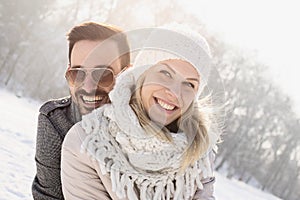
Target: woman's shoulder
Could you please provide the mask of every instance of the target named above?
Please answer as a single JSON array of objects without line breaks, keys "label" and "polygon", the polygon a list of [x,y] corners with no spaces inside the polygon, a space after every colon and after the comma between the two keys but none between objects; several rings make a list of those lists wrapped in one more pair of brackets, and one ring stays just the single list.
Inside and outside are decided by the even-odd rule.
[{"label": "woman's shoulder", "polygon": [[90,113],[86,115],[83,116],[81,121],[74,124],[68,132],[64,140],[63,145],[65,147],[71,148],[73,149],[75,148],[80,149],[80,148],[82,144],[89,135],[99,132],[99,128],[104,124],[101,122],[105,121],[105,118],[110,118],[112,114],[112,105],[110,104],[106,104],[102,106],[101,107],[94,110]]},{"label": "woman's shoulder", "polygon": [[77,122],[76,124],[72,126],[70,130],[68,132],[64,139],[63,146],[63,148],[75,149],[79,149],[80,150],[81,145],[85,138],[86,138],[86,134],[84,130],[81,125],[81,122]]}]

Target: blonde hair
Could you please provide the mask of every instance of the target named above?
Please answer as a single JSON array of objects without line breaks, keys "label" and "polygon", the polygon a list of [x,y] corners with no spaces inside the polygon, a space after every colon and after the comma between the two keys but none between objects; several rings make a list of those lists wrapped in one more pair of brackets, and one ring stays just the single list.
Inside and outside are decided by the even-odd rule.
[{"label": "blonde hair", "polygon": [[[185,133],[187,137],[188,145],[183,155],[181,170],[181,172],[196,161],[207,151],[209,144],[208,130],[210,122],[209,121],[209,117],[205,110],[201,108],[201,105],[206,105],[210,98],[206,97],[199,101],[193,101],[192,103],[185,113],[178,119],[176,124],[177,128]],[[130,105],[136,114],[141,126],[145,129],[146,132],[163,140],[167,141],[172,142],[172,137],[171,137],[169,129],[164,126],[162,127],[158,124],[152,121],[149,117],[142,103],[141,93],[141,89],[145,79],[146,73],[144,72],[140,77],[137,82],[135,87],[135,91],[132,95],[130,101]]]}]

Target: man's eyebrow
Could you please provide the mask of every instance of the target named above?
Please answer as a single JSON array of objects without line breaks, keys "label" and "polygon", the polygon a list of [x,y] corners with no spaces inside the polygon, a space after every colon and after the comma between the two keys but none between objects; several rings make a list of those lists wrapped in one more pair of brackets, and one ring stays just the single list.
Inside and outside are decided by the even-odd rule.
[{"label": "man's eyebrow", "polygon": [[[97,65],[93,67],[90,68],[108,68],[112,70],[114,69],[109,65]],[[75,65],[70,68],[86,68],[84,66],[80,65]]]},{"label": "man's eyebrow", "polygon": [[97,65],[94,67],[92,68],[108,68],[112,70],[114,69],[109,65]]},{"label": "man's eyebrow", "polygon": [[71,66],[71,68],[82,68],[82,66],[80,65],[73,65],[75,66]]}]

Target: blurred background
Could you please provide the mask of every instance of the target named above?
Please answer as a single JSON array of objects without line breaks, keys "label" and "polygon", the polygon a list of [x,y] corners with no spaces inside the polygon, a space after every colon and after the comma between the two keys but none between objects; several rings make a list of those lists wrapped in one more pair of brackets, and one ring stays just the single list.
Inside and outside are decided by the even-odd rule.
[{"label": "blurred background", "polygon": [[[175,22],[187,24],[207,38],[212,50],[214,64],[224,84],[227,115],[223,138],[216,161],[216,171],[230,179],[235,179],[243,182],[287,200],[298,200],[300,195],[300,139],[300,125],[299,62],[300,33],[299,26],[295,24],[300,18],[295,1],[289,0],[284,1],[278,0],[271,1],[263,0],[242,1],[234,0],[209,0],[191,1],[169,0],[162,1],[156,0],[66,0],[62,1],[54,0],[32,0],[28,1],[16,0],[0,0],[0,87],[11,92],[20,98],[28,98],[41,103],[49,99],[62,97],[69,94],[64,75],[68,62],[67,56],[68,48],[66,34],[73,26],[86,21],[93,21],[114,24],[125,30],[147,27],[153,27]],[[35,133],[31,133],[34,139]]]}]

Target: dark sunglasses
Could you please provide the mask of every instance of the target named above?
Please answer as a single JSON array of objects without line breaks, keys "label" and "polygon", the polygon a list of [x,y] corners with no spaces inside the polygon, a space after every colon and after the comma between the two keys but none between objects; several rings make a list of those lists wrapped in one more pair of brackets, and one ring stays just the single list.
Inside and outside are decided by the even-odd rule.
[{"label": "dark sunglasses", "polygon": [[93,80],[97,85],[99,87],[109,87],[113,85],[115,81],[115,75],[113,71],[109,68],[68,68],[65,74],[65,78],[67,79],[69,85],[73,87],[77,87],[82,85],[86,78],[88,74],[90,74]]}]

